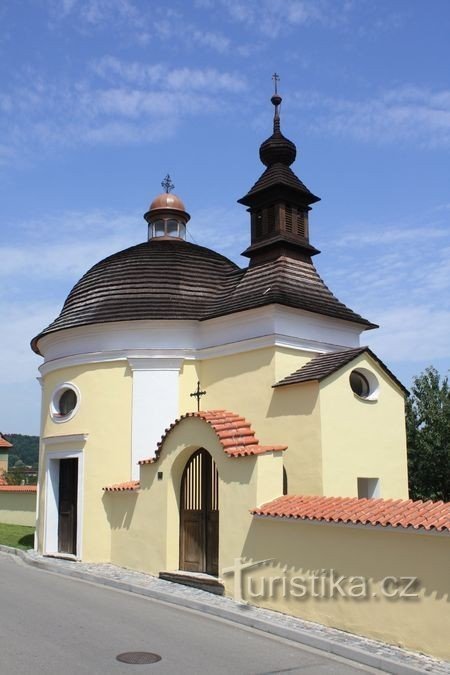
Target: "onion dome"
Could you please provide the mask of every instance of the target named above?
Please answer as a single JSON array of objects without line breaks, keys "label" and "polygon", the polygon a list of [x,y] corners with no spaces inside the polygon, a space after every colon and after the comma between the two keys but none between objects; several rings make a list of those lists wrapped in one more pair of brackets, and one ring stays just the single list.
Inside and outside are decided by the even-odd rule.
[{"label": "onion dome", "polygon": [[276,94],[272,96],[271,101],[275,107],[275,111],[273,125],[273,134],[265,141],[261,144],[259,152],[261,162],[268,167],[276,163],[280,163],[289,166],[295,161],[297,152],[295,144],[291,141],[283,136],[280,130],[280,124],[279,107],[282,101],[281,95]]}]

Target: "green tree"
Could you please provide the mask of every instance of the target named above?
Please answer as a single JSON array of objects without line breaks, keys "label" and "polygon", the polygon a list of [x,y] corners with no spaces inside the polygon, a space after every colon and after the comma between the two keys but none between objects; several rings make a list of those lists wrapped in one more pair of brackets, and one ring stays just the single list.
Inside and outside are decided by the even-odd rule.
[{"label": "green tree", "polygon": [[414,499],[426,499],[450,501],[450,389],[447,375],[442,378],[436,369],[432,366],[419,376],[414,378],[411,394],[406,405],[406,415],[409,482],[410,496]]}]

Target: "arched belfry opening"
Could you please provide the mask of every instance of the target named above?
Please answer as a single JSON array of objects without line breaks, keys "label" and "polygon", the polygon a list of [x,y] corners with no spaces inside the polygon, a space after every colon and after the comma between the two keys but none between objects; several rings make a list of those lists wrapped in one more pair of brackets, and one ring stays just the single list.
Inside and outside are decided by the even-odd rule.
[{"label": "arched belfry opening", "polygon": [[180,509],[180,569],[191,572],[204,573],[218,577],[219,518],[219,497],[218,486],[219,482],[216,464],[207,450],[201,448],[190,457],[184,469],[181,482]]}]

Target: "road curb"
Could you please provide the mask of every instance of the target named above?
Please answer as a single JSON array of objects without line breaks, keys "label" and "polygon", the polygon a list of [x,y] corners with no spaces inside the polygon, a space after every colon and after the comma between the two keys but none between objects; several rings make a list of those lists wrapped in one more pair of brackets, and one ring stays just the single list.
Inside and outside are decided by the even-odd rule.
[{"label": "road curb", "polygon": [[[295,642],[371,667],[382,670],[393,675],[424,675],[424,669],[401,663],[381,655],[373,655],[354,646],[345,644],[340,644],[328,638],[310,634],[307,630],[290,628],[277,625],[251,615],[253,608],[248,605],[242,605],[240,610],[235,611],[206,603],[199,600],[191,599],[157,590],[75,569],[64,569],[55,567],[51,560],[36,560],[31,557],[26,550],[16,549],[0,544],[0,552],[17,556],[27,564],[42,570],[128,592],[205,613]],[[347,633],[343,633],[343,638],[347,637]]]}]

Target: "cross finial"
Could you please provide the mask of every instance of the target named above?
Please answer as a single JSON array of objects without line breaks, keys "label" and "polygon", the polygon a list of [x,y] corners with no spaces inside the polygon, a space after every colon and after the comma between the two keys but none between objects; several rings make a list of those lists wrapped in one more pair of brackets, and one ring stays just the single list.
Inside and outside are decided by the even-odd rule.
[{"label": "cross finial", "polygon": [[272,78],[274,82],[274,87],[275,91],[274,92],[276,96],[278,93],[278,82],[280,81],[280,77],[275,71],[272,77]]},{"label": "cross finial", "polygon": [[161,185],[164,189],[166,193],[170,193],[170,191],[174,189],[175,186],[172,181],[169,174],[167,174],[163,181],[162,180]]},{"label": "cross finial", "polygon": [[200,398],[207,393],[205,392],[207,391],[201,391],[200,387],[200,383],[198,380],[197,384],[197,388],[196,391],[190,394],[191,397],[193,397],[197,398],[197,410],[199,413],[200,409]]}]

